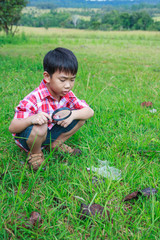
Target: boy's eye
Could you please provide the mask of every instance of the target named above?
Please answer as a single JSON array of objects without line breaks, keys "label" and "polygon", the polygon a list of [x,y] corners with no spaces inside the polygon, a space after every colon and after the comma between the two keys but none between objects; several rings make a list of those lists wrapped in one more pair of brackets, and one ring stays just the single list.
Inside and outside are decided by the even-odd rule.
[{"label": "boy's eye", "polygon": [[[60,79],[61,82],[65,82],[67,80],[64,79]],[[74,79],[69,80],[72,82],[73,82],[76,80]]]}]

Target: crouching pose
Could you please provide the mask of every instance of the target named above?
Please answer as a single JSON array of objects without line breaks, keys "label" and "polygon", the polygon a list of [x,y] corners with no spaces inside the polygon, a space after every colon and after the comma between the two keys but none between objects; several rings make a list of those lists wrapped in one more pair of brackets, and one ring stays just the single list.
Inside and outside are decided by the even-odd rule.
[{"label": "crouching pose", "polygon": [[[63,48],[56,48],[56,49],[49,51],[44,58],[43,63],[44,71],[43,75],[44,77],[39,86],[24,98],[15,109],[15,115],[9,127],[9,131],[13,134],[16,144],[27,152],[28,152],[27,160],[30,166],[36,171],[40,166],[44,160],[44,156],[42,150],[43,147],[49,145],[51,149],[60,149],[73,155],[79,154],[81,153],[80,149],[73,149],[65,144],[63,143],[72,136],[85,122],[85,120],[93,116],[94,112],[93,111],[84,100],[79,100],[71,90],[75,84],[75,80],[78,68],[78,63],[76,57],[70,50]],[[72,110],[72,114],[66,119],[56,123],[52,121],[51,117],[53,112],[62,107],[67,107]]]}]

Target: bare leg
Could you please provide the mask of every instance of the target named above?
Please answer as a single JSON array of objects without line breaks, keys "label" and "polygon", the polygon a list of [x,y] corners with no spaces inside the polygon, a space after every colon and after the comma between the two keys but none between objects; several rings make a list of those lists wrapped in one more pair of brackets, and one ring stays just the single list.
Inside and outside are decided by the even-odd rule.
[{"label": "bare leg", "polygon": [[27,144],[30,149],[32,154],[36,154],[41,152],[41,148],[42,144],[45,140],[47,135],[47,124],[42,124],[44,125],[34,125],[32,129],[31,133],[27,141]]},{"label": "bare leg", "polygon": [[53,142],[52,143],[52,149],[57,148],[55,147],[60,146],[68,139],[76,132],[84,125],[85,121],[81,120],[80,120],[72,130],[71,128],[71,131],[64,133],[63,133]]}]

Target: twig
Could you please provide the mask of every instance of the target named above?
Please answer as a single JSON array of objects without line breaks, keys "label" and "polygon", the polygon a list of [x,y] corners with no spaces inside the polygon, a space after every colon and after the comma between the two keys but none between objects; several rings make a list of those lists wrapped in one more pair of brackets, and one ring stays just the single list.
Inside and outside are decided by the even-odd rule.
[{"label": "twig", "polygon": [[15,236],[13,232],[9,229],[6,227],[6,224],[5,227],[6,231],[10,233],[10,235],[11,233],[14,238],[15,238]]}]

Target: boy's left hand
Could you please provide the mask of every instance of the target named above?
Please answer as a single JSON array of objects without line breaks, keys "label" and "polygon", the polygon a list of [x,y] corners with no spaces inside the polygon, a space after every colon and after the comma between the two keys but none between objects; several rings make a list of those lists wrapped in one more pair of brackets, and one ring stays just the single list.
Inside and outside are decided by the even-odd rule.
[{"label": "boy's left hand", "polygon": [[85,108],[74,110],[76,111],[72,111],[72,113],[70,117],[64,120],[60,121],[57,122],[57,124],[62,126],[66,128],[72,121],[77,119],[78,120],[86,120],[94,115],[94,111],[89,107],[83,107]]},{"label": "boy's left hand", "polygon": [[71,113],[71,116],[64,120],[60,121],[57,122],[57,124],[65,128],[74,120],[74,118]]}]

